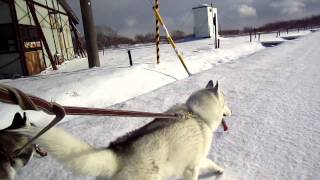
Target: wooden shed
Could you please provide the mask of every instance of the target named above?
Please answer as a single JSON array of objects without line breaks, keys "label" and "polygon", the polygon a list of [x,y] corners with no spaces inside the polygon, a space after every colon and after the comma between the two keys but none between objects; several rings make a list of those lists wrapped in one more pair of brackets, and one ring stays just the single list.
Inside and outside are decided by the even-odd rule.
[{"label": "wooden shed", "polygon": [[15,76],[27,76],[37,74],[39,73],[47,67],[51,66],[55,69],[57,64],[61,63],[61,61],[74,59],[75,55],[74,40],[75,38],[75,45],[77,48],[81,46],[78,37],[78,33],[75,27],[78,23],[78,19],[65,0],[0,0],[0,10],[1,14],[0,19],[0,33],[2,38],[0,38],[0,78],[5,78]]}]

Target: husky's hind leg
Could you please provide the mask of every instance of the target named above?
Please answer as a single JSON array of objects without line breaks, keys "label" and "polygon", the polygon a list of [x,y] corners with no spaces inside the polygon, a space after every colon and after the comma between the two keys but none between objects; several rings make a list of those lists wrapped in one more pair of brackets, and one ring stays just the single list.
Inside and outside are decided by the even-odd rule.
[{"label": "husky's hind leg", "polygon": [[185,169],[183,175],[183,180],[197,180],[199,175],[199,167],[189,167]]},{"label": "husky's hind leg", "polygon": [[14,178],[16,173],[15,169],[11,166],[10,162],[1,162],[2,164],[0,167],[0,180],[13,180],[16,178]]},{"label": "husky's hind leg", "polygon": [[200,174],[203,174],[204,172],[208,172],[222,174],[224,170],[224,169],[219,166],[211,160],[207,158],[203,160],[200,167]]}]

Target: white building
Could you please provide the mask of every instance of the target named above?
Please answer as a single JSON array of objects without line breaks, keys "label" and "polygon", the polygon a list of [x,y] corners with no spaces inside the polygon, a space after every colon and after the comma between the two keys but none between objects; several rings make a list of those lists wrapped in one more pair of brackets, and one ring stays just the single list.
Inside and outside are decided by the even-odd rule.
[{"label": "white building", "polygon": [[209,37],[213,37],[217,38],[218,36],[218,23],[217,8],[215,8],[211,5],[205,4],[203,4],[199,6],[193,8],[194,20],[194,33],[195,37],[202,38]]}]

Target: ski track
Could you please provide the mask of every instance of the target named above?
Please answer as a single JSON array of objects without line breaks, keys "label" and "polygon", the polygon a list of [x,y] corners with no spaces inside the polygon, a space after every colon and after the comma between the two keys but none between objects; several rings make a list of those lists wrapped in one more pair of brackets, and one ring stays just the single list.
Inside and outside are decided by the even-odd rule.
[{"label": "ski track", "polygon": [[[165,110],[175,103],[182,102],[194,91],[203,87],[209,79],[218,80],[224,90],[234,114],[226,120],[230,130],[224,133],[221,127],[215,133],[215,137],[209,157],[226,169],[224,174],[219,176],[206,176],[200,179],[207,180],[211,179],[228,180],[232,179],[245,180],[298,180],[302,179],[315,180],[320,177],[320,95],[319,91],[320,87],[320,50],[319,45],[320,33],[314,33],[299,39],[287,42],[279,46],[266,49],[235,62],[217,66],[207,71],[194,75],[189,78],[178,81],[146,94],[137,97],[123,103],[117,104],[110,108],[114,108],[160,112]],[[98,147],[107,146],[110,141],[123,134],[145,124],[151,119],[104,117],[81,117],[58,125]],[[18,176],[17,179],[95,179],[91,177],[76,176],[66,170],[49,156],[43,159],[33,159]]]}]

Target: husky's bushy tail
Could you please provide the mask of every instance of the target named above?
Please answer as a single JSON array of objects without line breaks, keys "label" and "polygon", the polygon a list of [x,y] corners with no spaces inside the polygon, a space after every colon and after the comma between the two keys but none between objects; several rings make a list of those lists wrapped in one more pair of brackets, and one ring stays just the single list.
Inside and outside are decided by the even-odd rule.
[{"label": "husky's bushy tail", "polygon": [[[61,129],[57,128],[52,128],[44,134],[37,139],[37,143],[48,151],[48,153],[54,157],[60,162],[73,171],[84,175],[109,177],[113,176],[116,172],[118,168],[118,160],[116,154],[112,150],[106,149],[96,149],[85,142],[77,138]],[[36,133],[40,131],[40,128],[32,127],[21,133],[31,136],[35,135]]]}]

